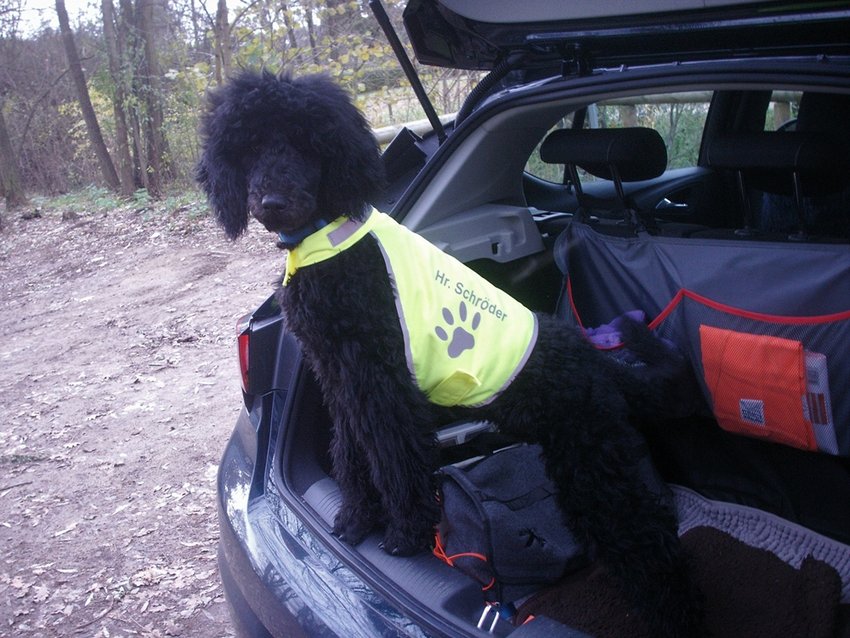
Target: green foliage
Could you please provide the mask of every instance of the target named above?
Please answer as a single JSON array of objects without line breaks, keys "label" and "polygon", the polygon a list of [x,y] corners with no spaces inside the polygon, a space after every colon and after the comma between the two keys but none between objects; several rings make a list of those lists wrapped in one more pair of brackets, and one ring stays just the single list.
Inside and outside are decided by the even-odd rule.
[{"label": "green foliage", "polygon": [[144,189],[139,189],[129,198],[123,198],[106,188],[90,184],[72,192],[55,196],[34,196],[31,203],[46,214],[63,214],[72,213],[80,217],[106,215],[119,211],[138,213],[141,222],[157,217],[180,218],[183,222],[182,227],[185,231],[185,222],[193,223],[209,215],[208,205],[200,193],[194,189],[176,188],[155,201]]},{"label": "green foliage", "polygon": [[[380,28],[362,0],[325,0],[239,3],[228,0],[229,39],[222,43],[232,54],[231,73],[243,68],[259,68],[295,74],[326,73],[347,89],[374,128],[425,118]],[[101,183],[99,167],[90,144],[74,90],[67,75],[63,48],[58,34],[46,28],[40,32],[16,41],[0,40],[0,65],[19,72],[11,84],[17,89],[6,98],[6,112],[14,143],[19,147],[23,179],[29,192],[60,193]],[[193,172],[199,152],[198,121],[205,104],[205,91],[217,85],[220,71],[216,58],[215,1],[174,0],[163,7],[156,44],[162,75],[159,80],[166,148],[164,160],[171,186],[194,189]],[[108,67],[99,12],[90,12],[85,23],[71,16],[97,118],[114,161],[118,161],[114,100],[117,90]],[[425,88],[440,113],[456,112],[481,74],[419,67]],[[139,34],[130,30],[130,45],[120,60],[129,125],[133,127],[132,113],[142,130],[148,119],[144,96],[133,91],[134,73],[139,73],[143,48],[133,45]],[[407,37],[401,23],[402,0],[385,0],[384,4],[402,40]],[[115,2],[117,13],[123,9]]]},{"label": "green foliage", "polygon": [[73,211],[77,213],[107,213],[126,204],[117,194],[103,187],[91,184],[69,193],[51,197],[33,197],[33,202],[44,210],[49,211]]}]

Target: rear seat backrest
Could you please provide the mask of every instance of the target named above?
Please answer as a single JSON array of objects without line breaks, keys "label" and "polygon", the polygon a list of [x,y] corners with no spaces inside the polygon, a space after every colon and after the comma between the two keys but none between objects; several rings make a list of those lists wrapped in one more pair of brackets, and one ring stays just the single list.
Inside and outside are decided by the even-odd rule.
[{"label": "rear seat backrest", "polygon": [[794,131],[773,131],[726,133],[712,139],[706,149],[706,160],[709,167],[733,171],[737,174],[745,227],[735,232],[740,236],[750,236],[766,231],[794,232],[792,239],[807,239],[809,231],[822,232],[847,238],[850,213],[839,194],[850,187],[850,96],[826,94],[806,93],[801,100],[798,120]]},{"label": "rear seat backrest", "polygon": [[845,244],[759,242],[656,236],[643,233],[633,237],[616,237],[598,232],[596,226],[573,220],[558,237],[554,249],[554,258],[565,279],[558,315],[583,328],[610,326],[623,314],[637,310],[644,312],[658,336],[677,345],[690,360],[699,383],[720,424],[729,431],[810,450],[850,457],[850,365],[846,344],[850,342],[850,251]]},{"label": "rear seat backrest", "polygon": [[808,230],[803,208],[803,197],[839,192],[847,186],[850,161],[840,140],[827,134],[819,133],[773,131],[769,132],[726,134],[714,138],[708,147],[706,156],[709,167],[734,170],[738,174],[740,194],[744,204],[745,227],[740,234],[754,232],[756,225],[747,189],[754,188],[769,193],[774,193],[792,197],[797,216],[798,228],[797,238],[804,239]]},{"label": "rear seat backrest", "polygon": [[850,143],[850,95],[806,92],[801,98],[795,130],[799,132],[821,132],[828,133],[840,139],[846,144]]},{"label": "rear seat backrest", "polygon": [[[845,166],[850,159],[850,95],[807,92],[801,98],[795,130],[799,132],[814,132],[827,134],[842,145],[839,155],[835,158]],[[805,203],[806,213],[814,230],[845,239],[850,239],[850,177],[845,173],[833,189],[826,189],[819,193],[814,194],[816,200]],[[777,225],[776,216],[783,201],[775,195],[766,195],[764,199],[761,216],[762,225],[768,227]]]}]

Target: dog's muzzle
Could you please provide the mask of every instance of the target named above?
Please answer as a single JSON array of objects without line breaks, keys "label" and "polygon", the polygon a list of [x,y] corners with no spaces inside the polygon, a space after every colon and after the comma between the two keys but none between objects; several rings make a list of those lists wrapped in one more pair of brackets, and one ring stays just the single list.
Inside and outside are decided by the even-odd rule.
[{"label": "dog's muzzle", "polygon": [[286,207],[287,201],[284,197],[274,194],[267,194],[262,197],[261,204],[264,211],[269,212],[281,209]]}]

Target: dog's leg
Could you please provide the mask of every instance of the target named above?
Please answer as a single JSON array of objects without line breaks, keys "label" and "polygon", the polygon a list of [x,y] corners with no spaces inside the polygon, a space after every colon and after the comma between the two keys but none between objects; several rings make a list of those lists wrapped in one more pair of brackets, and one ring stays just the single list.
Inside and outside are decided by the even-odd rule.
[{"label": "dog's leg", "polygon": [[331,453],[334,477],[338,484],[342,498],[342,504],[335,518],[333,531],[342,540],[353,545],[358,544],[381,520],[380,498],[371,482],[371,472],[367,458],[357,444],[356,439],[350,433],[351,424],[341,418],[335,427],[331,448]]},{"label": "dog's leg", "polygon": [[354,386],[344,386],[335,393],[334,404],[349,406],[347,410],[333,409],[337,414],[332,454],[335,475],[341,490],[343,502],[335,520],[334,532],[350,544],[358,544],[379,521],[387,525],[382,547],[392,555],[409,555],[427,548],[433,539],[434,527],[440,517],[433,476],[433,458],[435,447],[432,434],[417,425],[430,422],[430,408],[417,396],[414,388],[409,385],[409,397],[403,401],[389,391],[381,392],[381,387],[394,388],[396,395],[404,395],[405,385],[396,380],[382,382],[380,372],[372,368],[367,376],[372,382],[367,396],[345,397],[354,393]]},{"label": "dog's leg", "polygon": [[393,555],[411,555],[428,548],[433,541],[435,526],[440,518],[432,465],[433,438],[415,430],[404,434],[399,430],[393,430],[389,435],[388,445],[382,445],[377,457],[372,479],[383,497],[382,502],[385,511],[386,529],[382,545],[385,551]]},{"label": "dog's leg", "polygon": [[487,410],[487,415],[504,432],[542,445],[547,473],[558,488],[558,501],[568,525],[580,540],[593,549],[598,560],[611,574],[627,601],[647,623],[651,636],[666,638],[701,635],[702,618],[697,590],[690,580],[688,566],[679,543],[676,517],[663,485],[647,481],[645,443],[628,419],[631,407],[605,359],[571,331],[545,319],[541,321],[537,346],[521,374]]},{"label": "dog's leg", "polygon": [[361,422],[357,429],[358,445],[368,459],[371,482],[379,496],[386,529],[382,545],[386,552],[395,555],[410,555],[427,548],[433,539],[434,529],[439,517],[433,474],[433,460],[434,446],[433,437],[415,425],[425,422],[422,417],[418,418],[410,408],[415,402],[405,402],[385,394],[370,402],[363,414],[369,423]]},{"label": "dog's leg", "polygon": [[696,590],[689,579],[687,563],[680,548],[675,514],[662,494],[649,488],[640,467],[642,441],[626,420],[626,405],[620,396],[601,391],[576,413],[562,411],[557,421],[550,420],[539,429],[548,473],[559,488],[559,503],[574,531],[595,549],[597,558],[615,578],[625,597],[634,605],[648,625],[652,636],[671,637],[699,636],[701,623]]}]

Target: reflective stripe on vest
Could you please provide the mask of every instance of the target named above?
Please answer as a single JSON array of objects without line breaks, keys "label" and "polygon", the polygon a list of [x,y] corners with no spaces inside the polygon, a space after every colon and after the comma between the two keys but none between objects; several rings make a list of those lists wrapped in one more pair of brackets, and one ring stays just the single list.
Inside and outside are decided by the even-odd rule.
[{"label": "reflective stripe on vest", "polygon": [[404,337],[407,363],[420,388],[432,402],[447,406],[474,406],[489,403],[509,384],[524,365],[536,341],[537,323],[534,313],[457,260],[441,251],[419,235],[408,230],[383,213],[373,211],[363,223],[341,217],[310,236],[288,253],[284,286],[298,269],[327,259],[353,245],[369,232],[375,237],[382,251],[389,276],[393,282],[397,310]]}]

